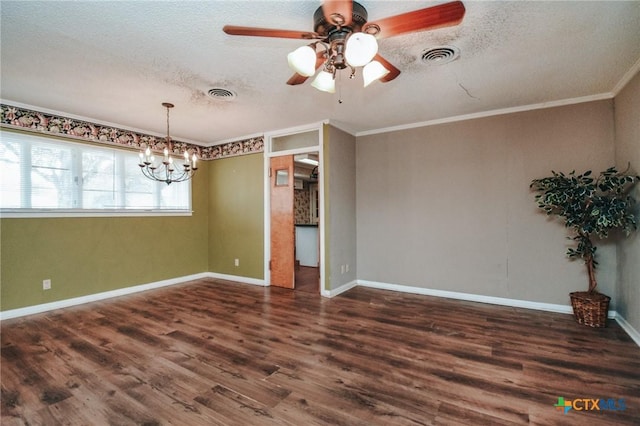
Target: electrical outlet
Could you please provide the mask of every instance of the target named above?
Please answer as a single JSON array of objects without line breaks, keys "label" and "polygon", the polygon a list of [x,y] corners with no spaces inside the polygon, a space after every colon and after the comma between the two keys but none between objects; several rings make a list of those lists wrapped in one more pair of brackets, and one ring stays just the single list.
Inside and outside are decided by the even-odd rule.
[{"label": "electrical outlet", "polygon": [[237,268],[239,265],[239,260],[237,257],[234,261],[234,264]]},{"label": "electrical outlet", "polygon": [[51,289],[51,281],[50,279],[46,279],[42,281],[43,290],[47,290]]},{"label": "electrical outlet", "polygon": [[345,267],[346,272],[349,272],[350,269],[349,264],[346,264],[346,269]]},{"label": "electrical outlet", "polygon": [[343,265],[345,264],[341,265],[341,274],[344,274],[345,272],[345,265]]}]

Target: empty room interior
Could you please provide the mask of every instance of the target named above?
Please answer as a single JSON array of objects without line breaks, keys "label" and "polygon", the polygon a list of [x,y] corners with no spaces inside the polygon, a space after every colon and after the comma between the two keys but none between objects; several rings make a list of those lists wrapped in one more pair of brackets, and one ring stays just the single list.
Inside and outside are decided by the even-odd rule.
[{"label": "empty room interior", "polygon": [[261,1],[67,2],[3,0],[0,5],[0,326],[1,423],[5,425],[521,425],[636,425],[640,423],[640,66],[640,1]]}]

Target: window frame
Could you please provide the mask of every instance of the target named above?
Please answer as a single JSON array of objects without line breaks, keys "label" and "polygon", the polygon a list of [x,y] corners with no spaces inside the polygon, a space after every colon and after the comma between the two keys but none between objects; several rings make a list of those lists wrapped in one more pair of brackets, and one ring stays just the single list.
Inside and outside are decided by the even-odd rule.
[{"label": "window frame", "polygon": [[[33,207],[6,208],[0,207],[0,218],[43,218],[66,217],[113,217],[192,216],[193,190],[191,180],[173,184],[188,185],[187,192],[188,205],[184,208],[160,208],[161,193],[164,183],[156,181],[152,192],[154,200],[158,201],[158,207],[142,208],[80,208],[51,208]],[[26,157],[30,160],[20,162],[20,172],[23,177],[28,176],[29,185],[32,165],[31,156],[31,144],[39,142],[45,144],[49,143],[69,146],[73,152],[71,164],[71,168],[76,176],[81,166],[81,159],[84,149],[99,149],[114,152],[114,169],[122,167],[126,160],[125,156],[138,157],[138,150],[120,148],[108,143],[86,143],[61,137],[33,134],[4,128],[0,128],[0,139],[9,133],[21,143],[21,160]],[[124,191],[126,175],[114,173],[116,180],[115,186],[117,186],[116,197],[124,199],[126,195]],[[82,201],[83,185],[72,186],[73,198]],[[26,191],[20,190],[21,205],[30,204],[24,200],[31,194]],[[24,149],[23,142],[27,142],[28,149]],[[182,157],[174,156],[177,161]],[[29,154],[24,156],[25,151]]]}]

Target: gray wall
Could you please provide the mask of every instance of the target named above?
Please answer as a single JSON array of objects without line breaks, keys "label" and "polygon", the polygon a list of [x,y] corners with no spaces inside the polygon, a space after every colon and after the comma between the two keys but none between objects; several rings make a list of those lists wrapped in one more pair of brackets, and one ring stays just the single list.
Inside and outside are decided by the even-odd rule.
[{"label": "gray wall", "polygon": [[[357,245],[358,279],[393,284],[565,305],[569,304],[568,292],[587,289],[587,271],[582,262],[569,262],[565,256],[567,244],[565,229],[562,224],[550,220],[537,209],[529,184],[532,179],[549,175],[551,171],[603,170],[615,163],[613,101],[600,101],[567,106],[544,109],[360,137],[356,146],[357,180]],[[615,244],[600,244],[599,289],[615,298],[616,258]]]},{"label": "gray wall", "polygon": [[[355,156],[356,148],[355,137],[331,126],[325,126],[325,130],[329,133],[324,145],[325,195],[325,207],[326,243],[328,255],[325,266],[327,273],[326,289],[333,290],[356,279],[357,271],[356,244],[356,185]],[[342,273],[342,264],[346,271]],[[346,270],[346,265],[349,265],[349,271]]]},{"label": "gray wall", "polygon": [[[616,159],[616,163],[619,168],[624,170],[630,161],[633,173],[640,174],[640,72],[627,85],[615,99]],[[618,251],[618,303],[617,310],[636,330],[640,331],[640,231],[619,242]],[[636,199],[640,201],[640,185],[636,185],[633,194]],[[635,206],[636,217],[640,217],[640,202]]]}]

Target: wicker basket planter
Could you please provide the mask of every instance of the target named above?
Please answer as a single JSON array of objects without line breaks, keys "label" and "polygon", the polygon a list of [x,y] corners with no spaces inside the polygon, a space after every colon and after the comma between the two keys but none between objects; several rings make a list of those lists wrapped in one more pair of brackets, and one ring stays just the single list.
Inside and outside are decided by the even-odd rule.
[{"label": "wicker basket planter", "polygon": [[580,324],[596,328],[606,327],[610,297],[597,292],[592,293],[584,291],[570,293],[570,297],[575,319]]}]

